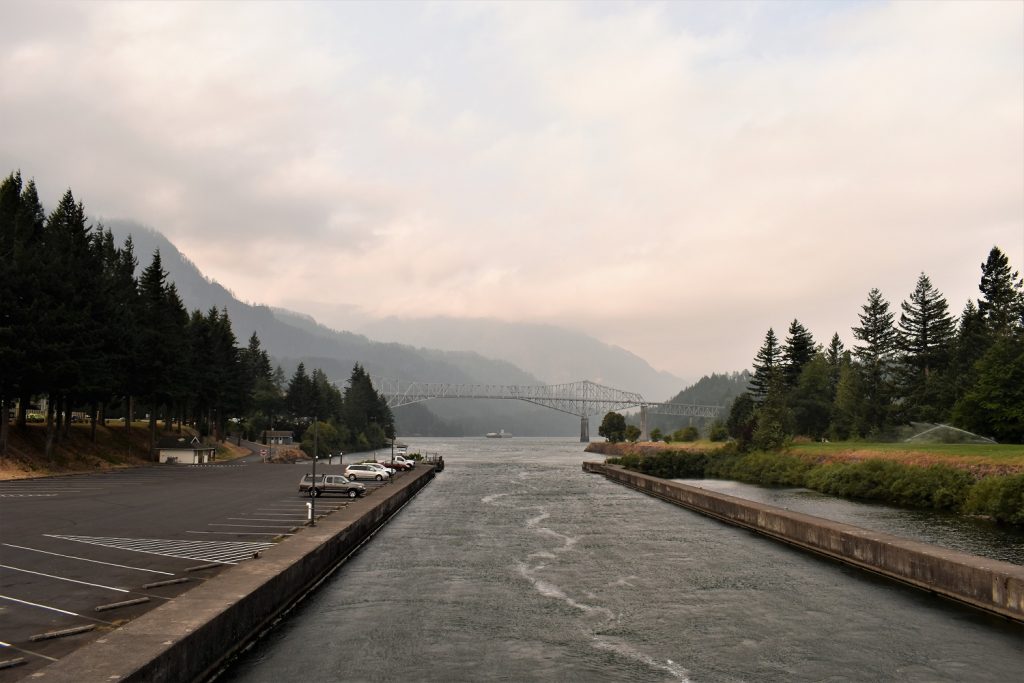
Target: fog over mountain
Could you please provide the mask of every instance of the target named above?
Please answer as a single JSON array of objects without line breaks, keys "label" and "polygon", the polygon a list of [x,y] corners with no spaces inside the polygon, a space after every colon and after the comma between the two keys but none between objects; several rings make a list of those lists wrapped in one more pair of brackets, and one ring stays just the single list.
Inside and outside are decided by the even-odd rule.
[{"label": "fog over mountain", "polygon": [[[104,223],[121,243],[131,234],[140,271],[151,262],[153,253],[159,249],[163,265],[188,310],[208,311],[211,307],[227,308],[239,344],[244,345],[254,331],[273,359],[290,376],[300,361],[309,369],[320,368],[341,387],[346,382],[354,362],[361,363],[371,375],[403,380],[479,384],[541,384],[553,381],[527,372],[508,360],[485,356],[472,350],[453,350],[457,345],[444,345],[451,348],[418,348],[404,344],[373,341],[363,335],[328,328],[306,314],[243,302],[232,292],[208,278],[161,233],[130,221],[117,220]],[[468,435],[504,429],[520,435],[569,435],[578,434],[578,418],[517,401],[475,401],[446,399],[395,412],[402,433]],[[548,373],[562,364],[571,370],[577,366],[566,343],[552,344]],[[580,334],[577,346],[584,348],[603,345]],[[266,264],[254,264],[254,268],[273,267]],[[553,334],[552,339],[572,336]],[[618,350],[628,358],[632,355]]]},{"label": "fog over mountain", "polygon": [[502,322],[498,320],[442,317],[407,319],[390,317],[380,320],[362,323],[355,328],[371,338],[454,351],[474,351],[480,354],[507,360],[547,383],[554,384],[588,379],[597,383],[643,394],[648,400],[662,401],[682,390],[686,382],[671,373],[655,370],[645,360],[622,348],[604,343],[583,333],[550,325]]}]

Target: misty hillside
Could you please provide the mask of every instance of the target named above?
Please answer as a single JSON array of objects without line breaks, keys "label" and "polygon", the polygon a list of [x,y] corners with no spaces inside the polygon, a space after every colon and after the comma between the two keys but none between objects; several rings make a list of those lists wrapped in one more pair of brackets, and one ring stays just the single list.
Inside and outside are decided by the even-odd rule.
[{"label": "misty hillside", "polygon": [[[508,362],[489,359],[476,353],[418,349],[403,344],[374,342],[362,335],[327,328],[306,315],[242,302],[223,286],[208,279],[160,233],[129,221],[112,221],[106,224],[120,243],[131,234],[140,270],[150,264],[154,250],[160,251],[163,266],[176,286],[187,309],[206,311],[213,307],[226,308],[239,344],[244,346],[254,331],[277,364],[290,376],[300,361],[309,369],[320,368],[339,386],[343,386],[357,361],[372,375],[398,379],[457,383],[536,384],[544,383]],[[445,401],[427,402],[416,408],[395,411],[400,433],[461,435],[483,433],[503,428],[514,433],[565,436],[578,434],[578,419],[517,401]],[[402,418],[405,414],[414,419],[416,430],[403,431]]]},{"label": "misty hillside", "polygon": [[[719,419],[724,422],[728,416],[728,411],[734,399],[748,389],[751,374],[746,370],[736,372],[703,376],[699,381],[680,392],[665,402],[679,404],[692,404],[706,406],[719,406],[723,408]],[[650,429],[658,428],[665,432],[672,432],[682,427],[692,425],[703,429],[712,421],[699,418],[694,418],[660,415],[650,415]]]},{"label": "misty hillside", "polygon": [[360,325],[359,331],[375,339],[386,339],[419,346],[449,350],[473,351],[486,356],[504,359],[550,384],[589,380],[608,386],[640,393],[649,400],[658,401],[677,393],[685,384],[683,380],[667,372],[655,370],[643,359],[624,349],[607,344],[582,333],[550,325],[511,323],[487,319],[460,319],[441,317],[413,319],[401,319],[390,317]]}]

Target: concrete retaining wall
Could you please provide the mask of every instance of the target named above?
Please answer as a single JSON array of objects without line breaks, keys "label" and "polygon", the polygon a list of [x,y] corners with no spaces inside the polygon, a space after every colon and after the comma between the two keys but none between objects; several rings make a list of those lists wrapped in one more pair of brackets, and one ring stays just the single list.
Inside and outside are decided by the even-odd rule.
[{"label": "concrete retaining wall", "polygon": [[742,499],[626,470],[618,466],[585,461],[583,471],[601,474],[610,479],[662,499],[785,542],[956,600],[1016,621],[1024,622],[1024,566],[984,558]]},{"label": "concrete retaining wall", "polygon": [[343,560],[378,527],[435,476],[433,468],[420,466],[388,487],[380,488],[369,497],[321,519],[316,525],[266,550],[259,558],[239,564],[190,591],[33,674],[33,679],[56,683],[143,681],[156,683],[205,680]]}]

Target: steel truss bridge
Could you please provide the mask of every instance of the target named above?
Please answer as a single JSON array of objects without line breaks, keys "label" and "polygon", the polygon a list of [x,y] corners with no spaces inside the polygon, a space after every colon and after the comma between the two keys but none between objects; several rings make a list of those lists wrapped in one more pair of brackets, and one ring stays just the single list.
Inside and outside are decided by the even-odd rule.
[{"label": "steel truss bridge", "polygon": [[551,385],[520,385],[464,384],[409,382],[373,377],[372,381],[376,390],[384,396],[389,407],[393,408],[439,398],[486,399],[507,399],[524,401],[581,417],[581,442],[589,442],[589,416],[638,407],[640,411],[642,439],[649,439],[648,414],[656,414],[711,418],[718,418],[722,407],[691,404],[658,403],[647,401],[642,395],[585,381]]}]

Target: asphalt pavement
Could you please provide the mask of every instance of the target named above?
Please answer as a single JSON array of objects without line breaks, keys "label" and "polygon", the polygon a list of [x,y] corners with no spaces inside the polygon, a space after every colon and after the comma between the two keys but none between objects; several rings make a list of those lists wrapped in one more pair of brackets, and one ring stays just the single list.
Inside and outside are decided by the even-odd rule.
[{"label": "asphalt pavement", "polygon": [[[301,531],[308,519],[308,497],[298,495],[298,482],[312,464],[290,465],[261,464],[258,451],[252,457],[204,465],[163,465],[102,473],[0,482],[0,683],[19,680],[106,632],[162,604],[233,565],[251,559],[262,550]],[[360,505],[342,498],[322,497],[315,501],[316,515],[327,514],[346,505]],[[317,472],[340,473],[344,467],[317,464]],[[369,490],[388,484],[366,483]]]}]

